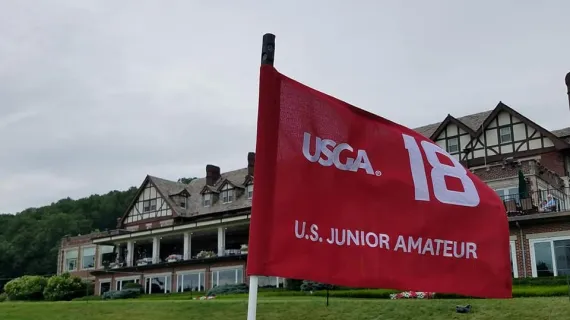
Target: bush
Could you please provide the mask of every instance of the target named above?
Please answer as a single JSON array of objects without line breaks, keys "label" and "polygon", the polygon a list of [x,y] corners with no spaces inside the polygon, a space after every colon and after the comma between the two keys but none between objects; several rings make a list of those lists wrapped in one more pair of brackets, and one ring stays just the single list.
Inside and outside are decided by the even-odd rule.
[{"label": "bush", "polygon": [[44,299],[52,301],[69,301],[75,298],[82,297],[88,295],[88,285],[82,279],[78,277],[72,276],[68,273],[63,274],[58,276],[53,276],[48,279],[47,284],[43,292]]},{"label": "bush", "polygon": [[0,293],[0,303],[6,301],[7,299],[8,298],[6,293]]},{"label": "bush", "polygon": [[71,301],[84,301],[101,300],[102,298],[102,296],[89,295],[90,296],[78,297],[80,298],[75,298]]},{"label": "bush", "polygon": [[141,293],[139,289],[124,289],[120,291],[108,291],[103,294],[101,298],[105,300],[110,299],[126,299],[135,298],[139,297]]},{"label": "bush", "polygon": [[47,283],[47,279],[41,276],[23,276],[12,280],[7,283],[4,288],[5,292],[10,300],[43,300],[43,292],[45,287]]},{"label": "bush", "polygon": [[301,291],[310,292],[325,290],[330,290],[334,289],[334,286],[317,282],[312,281],[304,280],[300,288]]},{"label": "bush", "polygon": [[513,286],[553,286],[566,285],[568,284],[568,280],[567,276],[557,276],[555,277],[548,277],[526,278],[517,278],[513,279]]},{"label": "bush", "polygon": [[126,283],[123,287],[123,289],[131,289],[138,290],[141,292],[139,293],[144,293],[144,290],[142,285],[137,283]]},{"label": "bush", "polygon": [[207,296],[213,296],[233,294],[247,293],[249,292],[248,287],[245,283],[241,283],[243,284],[229,284],[225,285],[217,286],[211,289],[207,292]]}]

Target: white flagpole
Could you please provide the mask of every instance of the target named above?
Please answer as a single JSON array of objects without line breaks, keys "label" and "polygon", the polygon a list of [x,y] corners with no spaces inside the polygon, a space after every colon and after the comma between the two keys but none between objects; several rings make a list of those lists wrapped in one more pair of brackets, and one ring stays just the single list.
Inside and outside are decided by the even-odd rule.
[{"label": "white flagpole", "polygon": [[[247,320],[256,320],[256,316],[258,296],[258,275],[251,275],[249,278],[249,288],[248,305]],[[263,36],[262,48],[261,61],[261,65],[269,65],[273,66],[274,61],[275,45],[275,35],[268,33]]]},{"label": "white flagpole", "polygon": [[252,275],[251,277],[250,275],[249,287],[248,308],[247,316],[247,320],[256,320],[257,303],[258,291],[258,276],[256,276]]}]

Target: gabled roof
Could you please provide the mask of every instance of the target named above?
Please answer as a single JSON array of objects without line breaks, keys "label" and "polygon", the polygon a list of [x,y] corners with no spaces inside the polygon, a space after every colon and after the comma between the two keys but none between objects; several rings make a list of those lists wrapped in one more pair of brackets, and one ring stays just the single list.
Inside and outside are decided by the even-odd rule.
[{"label": "gabled roof", "polygon": [[243,185],[233,182],[226,178],[227,179],[223,179],[218,185],[217,191],[221,191],[223,187],[227,184],[229,184],[232,188],[236,188],[243,189],[244,187]]},{"label": "gabled roof", "polygon": [[201,189],[200,194],[211,193],[219,193],[217,189],[215,187],[208,185],[203,185],[205,186]]},{"label": "gabled roof", "polygon": [[[475,132],[479,129],[481,125],[493,110],[489,110],[487,111],[477,113],[456,118],[455,119],[463,124],[470,129]],[[439,122],[413,129],[417,132],[421,134],[430,139],[435,131],[439,128],[442,123],[443,122]]]},{"label": "gabled roof", "polygon": [[543,135],[550,139],[554,145],[558,149],[565,149],[570,147],[568,143],[562,139],[558,137],[551,132],[537,124],[533,121],[524,116],[500,101],[496,107],[489,115],[481,125],[477,133],[477,137],[482,135],[489,124],[494,119],[498,116],[500,112],[506,112],[517,118],[528,126],[529,126],[540,132]]},{"label": "gabled roof", "polygon": [[449,114],[448,115],[444,120],[444,121],[440,123],[436,130],[431,134],[430,138],[431,140],[435,140],[445,129],[450,123],[452,123],[456,125],[468,133],[473,137],[476,135],[476,130],[473,129],[467,126],[466,124],[459,120]]},{"label": "gabled roof", "polygon": [[244,186],[246,186],[253,183],[253,176],[252,176],[248,174],[245,178],[245,179],[242,184]]}]

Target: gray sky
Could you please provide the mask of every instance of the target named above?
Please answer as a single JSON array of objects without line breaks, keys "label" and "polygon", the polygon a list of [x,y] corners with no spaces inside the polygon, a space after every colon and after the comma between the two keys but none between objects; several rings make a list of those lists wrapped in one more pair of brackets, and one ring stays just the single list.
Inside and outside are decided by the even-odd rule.
[{"label": "gray sky", "polygon": [[261,36],[267,31],[277,34],[276,67],[285,74],[320,90],[411,128],[440,121],[449,113],[456,116],[492,109],[500,100],[549,129],[570,126],[564,76],[570,69],[567,19],[570,11],[570,1],[485,1],[403,1],[269,0],[209,1],[0,0],[0,171],[0,212],[17,212],[32,206],[41,206],[68,196],[76,198],[140,184],[147,173],[174,180],[183,176],[204,176],[206,163],[218,164],[224,171],[245,167],[247,151],[254,151]]}]

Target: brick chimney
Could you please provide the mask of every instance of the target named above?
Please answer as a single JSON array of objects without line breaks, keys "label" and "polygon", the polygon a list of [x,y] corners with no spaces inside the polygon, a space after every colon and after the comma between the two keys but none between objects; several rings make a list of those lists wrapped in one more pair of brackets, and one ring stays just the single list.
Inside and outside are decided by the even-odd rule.
[{"label": "brick chimney", "polygon": [[247,167],[248,171],[248,175],[253,176],[254,172],[255,154],[254,152],[249,152],[247,158],[248,165]]},{"label": "brick chimney", "polygon": [[220,167],[214,165],[208,164],[206,167],[206,184],[210,186],[212,186],[217,182],[221,175],[221,172]]}]

